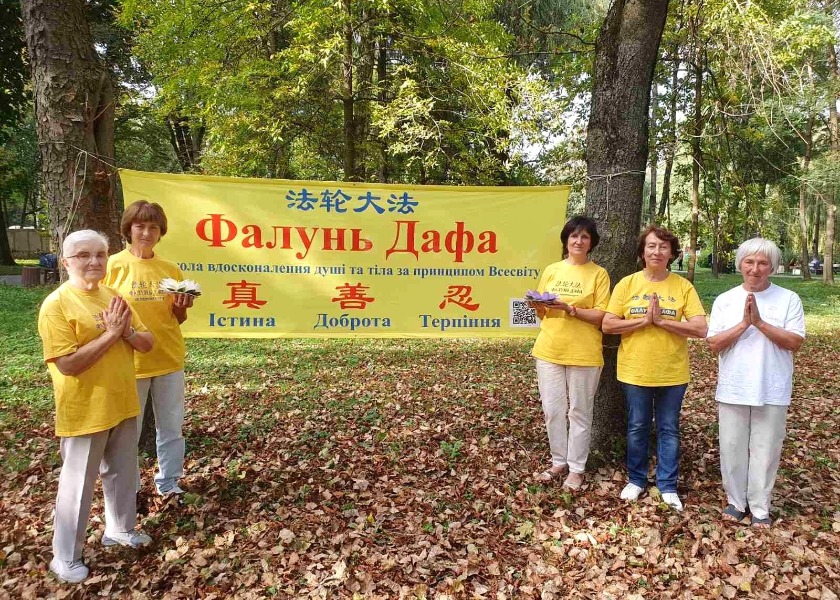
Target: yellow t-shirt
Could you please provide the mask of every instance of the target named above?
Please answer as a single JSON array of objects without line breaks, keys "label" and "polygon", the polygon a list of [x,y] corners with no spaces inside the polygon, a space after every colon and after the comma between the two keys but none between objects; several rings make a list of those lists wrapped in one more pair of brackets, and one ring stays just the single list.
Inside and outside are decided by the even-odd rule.
[{"label": "yellow t-shirt", "polygon": [[[572,366],[603,366],[602,335],[600,329],[559,309],[549,309],[542,320],[539,333],[532,350],[533,357],[557,364]],[[609,299],[609,276],[606,270],[590,261],[583,265],[570,265],[565,260],[546,266],[539,283],[538,291],[555,293],[560,300],[578,308],[606,310]]]},{"label": "yellow t-shirt", "polygon": [[[98,361],[85,371],[75,376],[63,376],[54,363],[54,359],[72,354],[104,333],[105,326],[102,314],[117,292],[101,285],[96,291],[85,291],[64,283],[47,297],[41,307],[38,319],[38,329],[43,342],[43,354],[53,381],[56,406],[56,436],[65,437],[85,435],[110,429],[124,420],[139,415],[139,408],[133,359],[134,350],[129,343],[121,340],[113,344]],[[139,331],[148,331],[136,314],[132,310],[132,326]]]},{"label": "yellow t-shirt", "polygon": [[[654,387],[688,384],[689,378],[688,347],[686,338],[658,327],[651,325],[622,335],[618,354],[617,379],[622,382],[639,386]],[[658,295],[662,316],[666,319],[679,321],[706,314],[696,291],[689,281],[673,273],[661,282],[649,282],[641,271],[624,278],[615,286],[607,310],[611,314],[627,319],[644,318],[653,292]]]},{"label": "yellow t-shirt", "polygon": [[179,323],[172,311],[172,296],[159,290],[161,279],[170,278],[180,281],[184,277],[179,267],[171,262],[156,256],[149,259],[141,259],[132,254],[126,249],[109,258],[107,270],[103,283],[117,290],[131,305],[155,337],[155,345],[151,351],[145,354],[135,353],[136,378],[146,378],[158,376],[178,371],[184,369],[185,346]]}]

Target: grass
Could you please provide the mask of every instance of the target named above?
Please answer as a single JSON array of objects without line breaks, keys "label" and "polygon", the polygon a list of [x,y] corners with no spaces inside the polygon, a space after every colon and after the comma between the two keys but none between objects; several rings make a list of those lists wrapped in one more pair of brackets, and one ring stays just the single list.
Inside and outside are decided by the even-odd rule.
[{"label": "grass", "polygon": [[[473,340],[395,339],[391,340],[315,339],[189,339],[187,369],[191,394],[215,394],[227,402],[243,408],[255,405],[269,385],[275,394],[268,410],[296,408],[305,411],[321,407],[323,388],[336,385],[336,377],[344,373],[376,370],[383,390],[402,384],[411,392],[434,386],[436,382],[436,360],[457,361],[481,355],[492,345],[505,354],[528,353],[531,340]],[[0,284],[0,337],[3,341],[0,363],[0,429],[11,432],[24,430],[27,423],[51,421],[53,406],[51,383],[41,357],[41,344],[36,325],[38,305],[52,288],[44,287],[24,289]],[[826,286],[820,281],[806,282],[797,277],[777,276],[773,281],[796,292],[803,300],[809,333],[834,335],[840,327],[840,286]],[[708,270],[698,270],[695,287],[708,311],[716,295],[741,283],[740,274],[728,274],[715,279]],[[333,398],[328,408],[349,417],[356,413],[360,401],[369,408],[377,403],[378,397],[356,398],[352,393]],[[483,365],[478,362],[475,375],[463,388],[495,393],[494,383],[483,382],[481,376]],[[258,422],[247,427],[262,427]]]},{"label": "grass", "polygon": [[[820,280],[803,281],[800,276],[782,275],[772,276],[771,281],[778,285],[795,291],[802,300],[805,311],[807,317],[832,317],[837,318],[840,314],[840,285],[827,286]],[[720,294],[742,283],[742,276],[737,273],[720,275],[716,280],[708,269],[701,269],[696,273],[695,284],[701,299],[707,310],[711,310],[711,306],[715,298]]]}]

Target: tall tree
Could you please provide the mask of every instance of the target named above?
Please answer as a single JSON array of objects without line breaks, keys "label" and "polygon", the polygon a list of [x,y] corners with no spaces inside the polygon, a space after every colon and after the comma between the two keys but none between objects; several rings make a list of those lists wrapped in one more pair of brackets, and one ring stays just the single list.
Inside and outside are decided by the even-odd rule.
[{"label": "tall tree", "polygon": [[808,190],[807,177],[812,156],[814,115],[809,112],[807,116],[806,125],[804,130],[801,135],[805,145],[805,151],[801,163],[801,170],[802,176],[799,183],[799,202],[798,211],[801,240],[800,256],[802,276],[806,281],[811,279],[809,265],[807,211],[807,204]]},{"label": "tall tree", "polygon": [[[16,0],[0,0],[0,144],[5,143],[7,137],[6,133],[11,131],[12,126],[16,125],[27,100],[26,85],[26,70],[23,58],[23,31],[18,3]],[[15,265],[7,235],[7,226],[5,210],[0,212],[0,265]],[[0,188],[0,202],[5,203],[4,190]]]},{"label": "tall tree", "polygon": [[65,236],[74,229],[90,228],[102,231],[111,238],[113,247],[119,247],[117,216],[114,198],[114,176],[109,166],[114,160],[114,95],[110,78],[95,50],[84,0],[22,0],[21,4],[32,75],[37,131],[42,161],[42,177],[49,214],[52,243],[59,250]]},{"label": "tall tree", "polygon": [[[636,239],[639,233],[643,198],[645,168],[648,151],[650,90],[659,47],[667,14],[668,0],[614,0],[608,11],[597,40],[593,79],[592,104],[587,133],[586,161],[587,165],[586,210],[597,223],[602,237],[597,252],[598,262],[609,271],[613,284],[636,269]],[[606,451],[624,419],[623,397],[616,379],[617,341],[614,336],[605,336],[604,349],[605,364],[595,406],[593,434],[594,448]]]},{"label": "tall tree", "polygon": [[699,14],[694,17],[691,27],[694,37],[694,112],[692,121],[691,152],[692,160],[691,215],[689,253],[686,278],[693,283],[695,272],[698,241],[698,232],[700,205],[700,179],[703,166],[703,157],[701,145],[703,126],[702,103],[703,96],[704,52],[700,41],[699,22]]},{"label": "tall tree", "polygon": [[[835,44],[836,40],[832,39],[828,46],[828,79],[831,83],[828,96],[830,150],[835,159],[840,158],[840,123],[838,123],[838,116],[837,103],[840,98],[840,66],[838,62]],[[826,194],[827,211],[824,256],[824,272],[823,279],[826,284],[834,284],[833,266],[834,262],[834,248],[838,182],[834,182],[833,186]],[[826,11],[830,14],[836,2],[826,2]]]}]

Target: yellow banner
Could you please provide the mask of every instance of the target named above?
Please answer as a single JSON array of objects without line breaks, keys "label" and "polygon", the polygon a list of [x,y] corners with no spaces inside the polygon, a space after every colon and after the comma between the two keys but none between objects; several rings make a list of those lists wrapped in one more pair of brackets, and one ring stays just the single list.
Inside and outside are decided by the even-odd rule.
[{"label": "yellow banner", "polygon": [[539,323],[523,301],[526,290],[536,288],[542,268],[562,257],[559,235],[565,220],[569,187],[458,187],[251,179],[120,171],[126,205],[140,199],[159,203],[168,215],[168,232],[156,248],[161,256],[179,264],[185,277],[197,281],[203,290],[182,329],[187,337],[534,337]]}]

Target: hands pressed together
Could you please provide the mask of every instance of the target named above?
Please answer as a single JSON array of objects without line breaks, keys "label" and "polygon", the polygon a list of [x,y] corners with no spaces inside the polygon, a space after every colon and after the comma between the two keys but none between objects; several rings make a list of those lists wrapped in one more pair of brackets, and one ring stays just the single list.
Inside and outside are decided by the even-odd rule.
[{"label": "hands pressed together", "polygon": [[759,311],[755,297],[753,293],[748,293],[745,303],[744,310],[744,316],[742,322],[748,327],[752,325],[758,328],[763,322]]},{"label": "hands pressed together", "polygon": [[654,293],[651,298],[644,320],[646,324],[659,326],[662,322],[664,320],[661,313],[661,308],[659,302],[658,295]]},{"label": "hands pressed together", "polygon": [[111,299],[107,309],[103,311],[103,318],[106,326],[106,330],[125,338],[131,334],[131,310],[127,302],[122,297],[116,296]]}]

